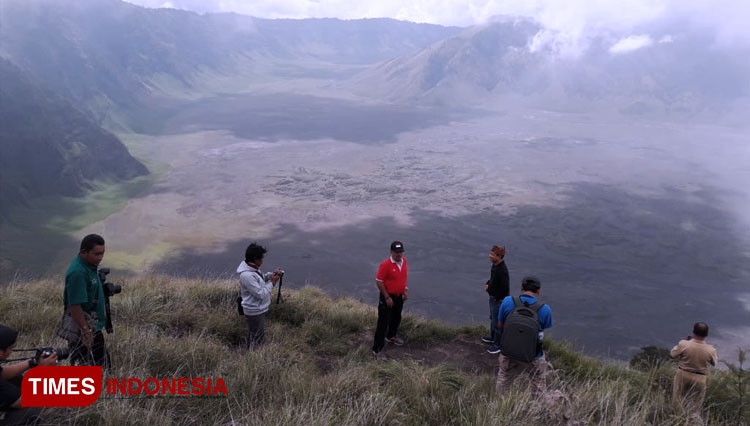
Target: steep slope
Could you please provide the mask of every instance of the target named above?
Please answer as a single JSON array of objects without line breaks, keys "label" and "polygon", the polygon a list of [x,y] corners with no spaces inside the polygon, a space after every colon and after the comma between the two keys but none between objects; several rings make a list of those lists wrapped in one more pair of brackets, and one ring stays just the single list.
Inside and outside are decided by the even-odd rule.
[{"label": "steep slope", "polygon": [[354,78],[355,89],[361,93],[371,92],[385,94],[386,98],[396,101],[423,101],[448,105],[464,104],[484,98],[490,93],[501,90],[522,91],[534,78],[528,74],[540,65],[541,56],[528,52],[529,40],[541,29],[537,24],[523,20],[509,20],[488,25],[469,28],[451,38],[438,42],[415,54],[390,60],[362,73]]},{"label": "steep slope", "polygon": [[126,148],[115,136],[96,125],[64,99],[41,87],[21,71],[7,61],[0,59],[0,137],[0,215],[39,196],[57,195],[74,196],[83,194],[95,179],[124,180],[148,173],[147,169],[129,154]]},{"label": "steep slope", "polygon": [[[538,426],[561,425],[644,425],[679,426],[692,423],[670,403],[671,380],[676,367],[655,357],[649,364],[657,366],[645,372],[627,368],[621,364],[588,358],[545,335],[546,358],[554,368],[548,371],[548,398],[534,398],[526,385],[502,396],[495,391],[498,357],[489,355],[479,339],[485,327],[476,325],[456,328],[406,312],[399,330],[406,340],[406,345],[386,347],[387,362],[374,359],[370,350],[377,309],[350,298],[331,298],[311,285],[291,292],[284,287],[284,303],[271,305],[266,324],[266,345],[250,352],[244,348],[246,325],[232,308],[237,292],[237,282],[205,276],[200,280],[182,280],[171,277],[145,275],[138,279],[111,278],[123,284],[123,292],[111,299],[115,334],[105,337],[113,359],[113,378],[149,379],[210,378],[214,384],[221,378],[227,392],[174,397],[169,389],[150,397],[141,389],[137,395],[104,395],[91,405],[73,410],[45,410],[43,422],[50,424],[70,422],[81,426],[168,424],[191,425],[222,425],[226,424],[280,426],[302,424],[323,425],[469,425],[478,426],[511,425]],[[60,340],[52,340],[62,307],[58,281],[47,280],[0,287],[0,323],[19,330],[18,347],[60,346]],[[713,425],[746,425],[749,412],[736,392],[739,375],[728,371],[712,371],[707,391],[705,421]],[[723,358],[733,362],[734,353]]]}]

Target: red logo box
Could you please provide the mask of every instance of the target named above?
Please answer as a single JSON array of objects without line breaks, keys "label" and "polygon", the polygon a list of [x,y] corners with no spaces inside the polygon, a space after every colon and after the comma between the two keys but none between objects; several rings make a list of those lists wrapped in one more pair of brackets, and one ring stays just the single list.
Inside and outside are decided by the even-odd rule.
[{"label": "red logo box", "polygon": [[84,407],[92,404],[100,397],[102,386],[102,366],[40,366],[26,371],[22,384],[22,406],[27,407]]}]

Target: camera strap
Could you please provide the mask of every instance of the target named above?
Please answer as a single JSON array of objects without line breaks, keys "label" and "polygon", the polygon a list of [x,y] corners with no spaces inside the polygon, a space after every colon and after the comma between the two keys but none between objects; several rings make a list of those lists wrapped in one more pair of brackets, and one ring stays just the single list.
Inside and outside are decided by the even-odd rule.
[{"label": "camera strap", "polygon": [[96,275],[96,279],[99,284],[95,293],[95,297],[93,303],[95,310],[98,305],[99,295],[99,290],[100,288],[103,292],[103,284],[104,284],[101,280],[97,270]]}]

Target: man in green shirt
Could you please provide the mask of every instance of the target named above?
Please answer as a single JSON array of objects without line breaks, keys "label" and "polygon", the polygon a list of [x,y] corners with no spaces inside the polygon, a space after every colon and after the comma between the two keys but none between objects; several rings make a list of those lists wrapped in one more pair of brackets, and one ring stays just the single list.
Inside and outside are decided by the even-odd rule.
[{"label": "man in green shirt", "polygon": [[92,365],[99,365],[109,369],[110,363],[110,357],[105,344],[102,330],[106,323],[106,318],[104,292],[97,270],[105,251],[105,241],[100,235],[91,234],[84,237],[81,243],[79,253],[71,262],[65,276],[64,304],[66,311],[70,313],[73,322],[80,331],[80,338],[76,341],[70,342],[71,356],[71,364]]}]

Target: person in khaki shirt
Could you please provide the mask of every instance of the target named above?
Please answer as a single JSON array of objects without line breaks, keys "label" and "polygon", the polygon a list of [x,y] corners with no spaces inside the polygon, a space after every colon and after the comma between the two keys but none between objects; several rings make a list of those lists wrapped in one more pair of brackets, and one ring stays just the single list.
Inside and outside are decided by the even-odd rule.
[{"label": "person in khaki shirt", "polygon": [[671,351],[670,357],[678,359],[678,368],[675,375],[673,385],[673,400],[676,405],[690,414],[699,415],[705,396],[709,365],[715,366],[717,362],[717,352],[714,347],[705,342],[708,332],[708,324],[699,321],[693,328],[693,336],[679,342]]}]

